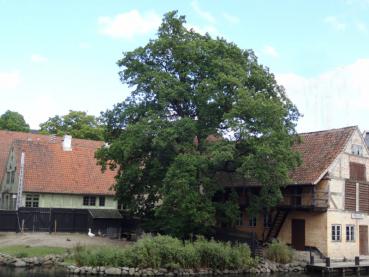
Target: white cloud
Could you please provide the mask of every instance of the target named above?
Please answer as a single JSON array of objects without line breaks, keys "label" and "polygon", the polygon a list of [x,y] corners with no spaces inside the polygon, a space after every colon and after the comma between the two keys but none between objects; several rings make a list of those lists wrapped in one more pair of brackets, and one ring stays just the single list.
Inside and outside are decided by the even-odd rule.
[{"label": "white cloud", "polygon": [[367,27],[365,23],[361,22],[356,22],[356,27],[358,31],[365,33],[367,32]]},{"label": "white cloud", "polygon": [[225,20],[229,23],[232,24],[236,24],[240,22],[240,18],[234,15],[229,14],[227,13],[223,13],[222,15]]},{"label": "white cloud", "polygon": [[337,17],[333,16],[327,16],[324,20],[325,22],[338,31],[344,31],[346,28],[346,24],[340,21]]},{"label": "white cloud", "polygon": [[204,34],[208,33],[213,36],[220,36],[220,35],[218,31],[214,26],[208,25],[200,27],[200,26],[190,24],[186,24],[185,27],[189,30],[193,29],[194,31],[203,35],[206,35]]},{"label": "white cloud", "polygon": [[20,81],[20,76],[19,72],[15,71],[16,72],[0,72],[0,89],[13,89],[19,86],[21,79]]},{"label": "white cloud", "polygon": [[31,56],[31,61],[37,63],[41,63],[46,62],[49,60],[46,57],[39,54],[34,54],[32,55]]},{"label": "white cloud", "polygon": [[279,54],[275,48],[269,45],[268,45],[263,48],[263,52],[264,54],[273,58],[278,58],[279,56]]},{"label": "white cloud", "polygon": [[344,0],[343,2],[348,5],[359,5],[361,7],[368,7],[369,1],[369,0]]},{"label": "white cloud", "polygon": [[286,88],[286,93],[304,115],[300,121],[298,127],[299,131],[309,131],[321,129],[333,128],[351,125],[359,125],[362,130],[369,129],[369,78],[366,76],[369,71],[369,59],[361,59],[350,65],[336,68],[315,77],[307,78],[293,73],[276,75],[277,81]]},{"label": "white cloud", "polygon": [[144,35],[153,31],[157,29],[161,22],[161,17],[157,13],[153,11],[149,11],[142,14],[136,10],[132,10],[125,13],[118,14],[113,17],[107,16],[100,16],[98,19],[99,29],[100,33],[114,38],[132,39],[134,37],[140,35]]},{"label": "white cloud", "polygon": [[214,16],[209,12],[201,9],[197,0],[195,0],[191,2],[191,6],[194,11],[201,17],[207,21],[211,23],[215,23],[216,21]]}]

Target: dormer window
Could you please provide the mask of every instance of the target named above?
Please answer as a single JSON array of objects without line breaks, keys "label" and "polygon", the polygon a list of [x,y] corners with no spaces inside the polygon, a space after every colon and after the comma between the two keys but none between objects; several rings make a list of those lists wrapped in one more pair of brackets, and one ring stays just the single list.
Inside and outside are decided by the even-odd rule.
[{"label": "dormer window", "polygon": [[361,156],[363,156],[363,147],[362,145],[352,144],[351,149],[351,154]]},{"label": "dormer window", "polygon": [[11,173],[9,172],[7,172],[6,175],[6,184],[10,184],[10,179],[11,175],[10,177]]},{"label": "dormer window", "polygon": [[11,171],[7,171],[6,176],[6,184],[14,184],[15,180],[15,170]]},{"label": "dormer window", "polygon": [[10,178],[10,183],[13,184],[14,184],[15,178],[15,171],[13,171],[9,174],[11,175]]}]

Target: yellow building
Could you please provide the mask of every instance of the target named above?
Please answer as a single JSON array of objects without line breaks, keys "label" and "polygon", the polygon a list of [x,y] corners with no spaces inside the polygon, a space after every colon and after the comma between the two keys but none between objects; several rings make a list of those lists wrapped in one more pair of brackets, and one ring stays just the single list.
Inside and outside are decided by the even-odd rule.
[{"label": "yellow building", "polygon": [[234,183],[229,183],[239,192],[242,211],[242,217],[237,227],[241,231],[255,233],[259,240],[266,241],[276,238],[299,250],[316,249],[326,256],[333,258],[352,258],[359,255],[368,255],[369,198],[369,173],[366,169],[369,165],[369,153],[363,137],[357,127],[344,128],[300,134],[302,141],[293,147],[301,154],[302,164],[291,175],[292,183],[283,190],[283,201],[272,211],[268,214],[262,214],[256,217],[249,217],[246,212],[248,191],[258,192],[258,185],[241,185]]}]

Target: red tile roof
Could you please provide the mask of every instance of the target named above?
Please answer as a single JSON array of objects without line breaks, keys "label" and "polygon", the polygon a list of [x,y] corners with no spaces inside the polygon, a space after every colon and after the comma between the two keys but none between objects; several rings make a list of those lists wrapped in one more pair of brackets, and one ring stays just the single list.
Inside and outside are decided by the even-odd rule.
[{"label": "red tile roof", "polygon": [[[22,151],[25,153],[24,182],[24,191],[31,192],[57,193],[78,194],[100,194],[113,195],[115,191],[109,190],[115,182],[114,178],[115,172],[108,170],[104,173],[101,172],[100,166],[96,165],[96,160],[94,156],[95,151],[104,144],[100,141],[96,141],[77,139],[72,139],[72,151],[64,151],[62,147],[63,138],[44,135],[25,133],[4,131],[0,131],[0,180],[4,177],[5,167],[11,146],[14,145],[16,156],[19,164]],[[17,171],[21,168],[18,164]]]},{"label": "red tile roof", "polygon": [[333,162],[337,156],[341,153],[354,131],[358,129],[357,125],[349,127],[308,133],[299,134],[301,138],[301,143],[296,143],[293,147],[294,150],[300,153],[302,164],[292,172],[290,176],[294,184],[315,184],[326,172],[328,168]]},{"label": "red tile roof", "polygon": [[[292,181],[290,185],[316,184],[324,176],[328,169],[335,159],[343,150],[349,139],[357,128],[357,126],[343,128],[300,134],[301,142],[299,143],[295,143],[292,150],[299,152],[302,162],[300,166],[290,173],[291,182]],[[246,180],[237,174],[221,173],[216,175],[220,183],[230,187],[240,187],[244,186],[253,187],[259,187],[260,183],[250,180]]]},{"label": "red tile roof", "polygon": [[[51,136],[26,133],[4,131],[0,130],[0,180],[2,180],[5,172],[5,167],[11,145],[14,144],[18,161],[20,160],[20,152],[25,151],[25,163],[24,190],[31,192],[67,193],[80,194],[115,194],[110,188],[115,182],[114,177],[116,173],[108,170],[103,174],[95,159],[93,154],[104,142],[76,139],[72,139],[72,151],[63,151],[62,146],[63,137],[55,137],[52,141]],[[291,173],[292,184],[314,184],[322,177],[337,156],[344,148],[348,140],[357,128],[357,126],[300,134],[301,142],[294,145],[293,149],[299,152],[303,163]]]}]

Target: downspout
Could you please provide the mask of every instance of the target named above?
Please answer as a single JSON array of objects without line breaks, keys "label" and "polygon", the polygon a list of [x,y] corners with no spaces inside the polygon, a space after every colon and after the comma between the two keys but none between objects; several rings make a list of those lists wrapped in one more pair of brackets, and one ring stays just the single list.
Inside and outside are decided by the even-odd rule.
[{"label": "downspout", "polygon": [[19,180],[17,196],[16,205],[16,209],[18,212],[18,210],[22,205],[22,197],[24,178],[24,171],[25,153],[23,152],[22,151],[21,156],[20,171],[19,176]]}]

